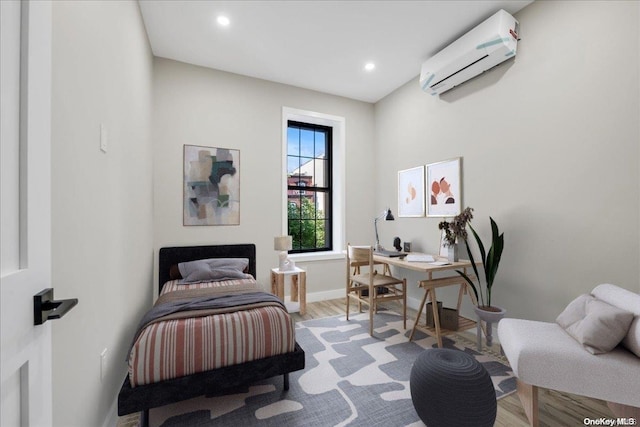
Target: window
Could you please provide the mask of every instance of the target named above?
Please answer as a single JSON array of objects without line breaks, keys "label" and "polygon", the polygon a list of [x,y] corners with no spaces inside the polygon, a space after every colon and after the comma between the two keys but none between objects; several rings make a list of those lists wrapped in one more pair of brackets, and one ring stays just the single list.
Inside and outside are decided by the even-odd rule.
[{"label": "window", "polygon": [[[289,209],[310,218],[299,218],[299,230],[303,219],[312,220],[317,227],[324,222],[324,236],[320,236],[316,233],[314,245],[304,249],[302,243],[290,251],[292,260],[309,261],[336,259],[344,259],[345,237],[345,179],[346,133],[345,118],[312,111],[282,107],[282,189],[281,234],[290,234],[289,223]],[[296,153],[289,151],[289,123],[298,124],[298,131],[300,139],[318,131],[314,136],[319,146],[324,136],[326,150],[323,159],[315,147],[310,152],[302,151],[299,144]],[[308,168],[314,167],[314,174],[297,173],[293,176],[294,168],[289,173],[289,153],[294,158],[298,157],[297,169],[309,161]],[[298,208],[303,199],[307,199],[313,195],[315,213],[311,215]],[[322,179],[315,174],[320,165],[324,165],[320,172],[324,174]],[[323,214],[317,213],[319,203]],[[304,167],[297,172],[306,172]],[[296,204],[293,196],[298,196]],[[290,189],[290,185],[297,187]],[[295,208],[290,204],[295,203]]]},{"label": "window", "polygon": [[329,251],[333,249],[332,238],[332,130],[330,126],[288,120],[287,127],[287,224],[288,234],[292,236],[293,246],[292,253]]}]

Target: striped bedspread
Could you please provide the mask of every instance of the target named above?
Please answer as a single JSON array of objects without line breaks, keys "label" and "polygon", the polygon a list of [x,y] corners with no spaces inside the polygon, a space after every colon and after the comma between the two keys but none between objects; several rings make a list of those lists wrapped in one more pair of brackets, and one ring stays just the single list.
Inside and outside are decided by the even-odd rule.
[{"label": "striped bedspread", "polygon": [[[243,309],[225,313],[160,321],[149,324],[141,331],[132,348],[129,358],[129,376],[132,387],[156,382],[285,353],[293,351],[295,346],[294,321],[283,308],[275,305],[268,305],[255,308]],[[245,290],[252,287],[260,289],[253,279],[240,279],[217,282],[210,282],[191,285],[181,285],[175,280],[164,285],[162,294],[189,289],[215,288],[211,291],[218,293],[223,289],[233,292],[240,289]]]}]

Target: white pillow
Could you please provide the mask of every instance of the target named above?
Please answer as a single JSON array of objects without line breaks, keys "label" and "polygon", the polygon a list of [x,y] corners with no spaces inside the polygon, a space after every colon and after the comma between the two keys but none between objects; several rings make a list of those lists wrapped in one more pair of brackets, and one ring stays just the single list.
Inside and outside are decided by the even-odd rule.
[{"label": "white pillow", "polygon": [[615,348],[626,335],[633,320],[635,314],[606,303],[589,294],[583,294],[573,300],[557,318],[556,322],[570,335],[584,346],[586,350],[594,354],[605,353]]},{"label": "white pillow", "polygon": [[635,317],[631,324],[628,332],[621,344],[640,358],[640,294],[628,290],[612,284],[600,284],[593,289],[592,294],[597,298],[603,301],[623,309],[633,312]]}]

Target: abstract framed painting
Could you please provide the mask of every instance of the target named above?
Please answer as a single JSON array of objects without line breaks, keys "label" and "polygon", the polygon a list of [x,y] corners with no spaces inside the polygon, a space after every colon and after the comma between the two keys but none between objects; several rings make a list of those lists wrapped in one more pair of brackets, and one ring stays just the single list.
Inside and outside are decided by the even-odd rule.
[{"label": "abstract framed painting", "polygon": [[424,167],[420,166],[404,170],[398,171],[398,217],[424,217],[425,212],[424,193]]},{"label": "abstract framed painting", "polygon": [[461,212],[462,198],[461,171],[461,157],[425,165],[426,166],[426,183],[429,194],[426,198],[427,200],[427,217],[451,217],[457,215]]},{"label": "abstract framed painting", "polygon": [[189,145],[184,145],[183,225],[187,226],[202,225],[240,225],[240,151],[235,149],[209,147]]}]

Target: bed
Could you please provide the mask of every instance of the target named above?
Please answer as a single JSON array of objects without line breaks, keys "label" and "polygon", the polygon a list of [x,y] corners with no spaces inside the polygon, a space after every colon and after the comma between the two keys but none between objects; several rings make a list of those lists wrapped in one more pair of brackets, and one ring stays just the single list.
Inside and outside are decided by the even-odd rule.
[{"label": "bed", "polygon": [[[290,348],[284,353],[269,355],[256,359],[214,368],[209,370],[194,372],[171,378],[146,378],[133,372],[131,367],[118,396],[118,416],[139,412],[143,413],[142,425],[147,425],[149,409],[202,395],[219,395],[235,388],[278,375],[283,375],[283,389],[288,390],[289,386],[288,373],[305,368],[304,352],[293,338],[293,342],[286,345]],[[216,258],[245,258],[249,260],[245,272],[249,274],[248,278],[255,282],[256,273],[255,244],[235,244],[231,245],[177,247],[162,247],[159,254],[159,294],[161,299],[169,288],[176,287],[176,281],[172,279],[177,264],[192,261]],[[222,316],[239,316],[239,312],[231,314],[210,314],[205,320],[209,322],[219,321]],[[260,313],[256,310],[273,310],[266,317],[273,317],[274,306],[246,309],[243,313]],[[237,282],[221,284],[229,286],[230,290]],[[131,354],[135,354],[136,341]],[[141,338],[141,334],[137,334],[137,339]],[[173,371],[169,376],[177,374]]]}]

